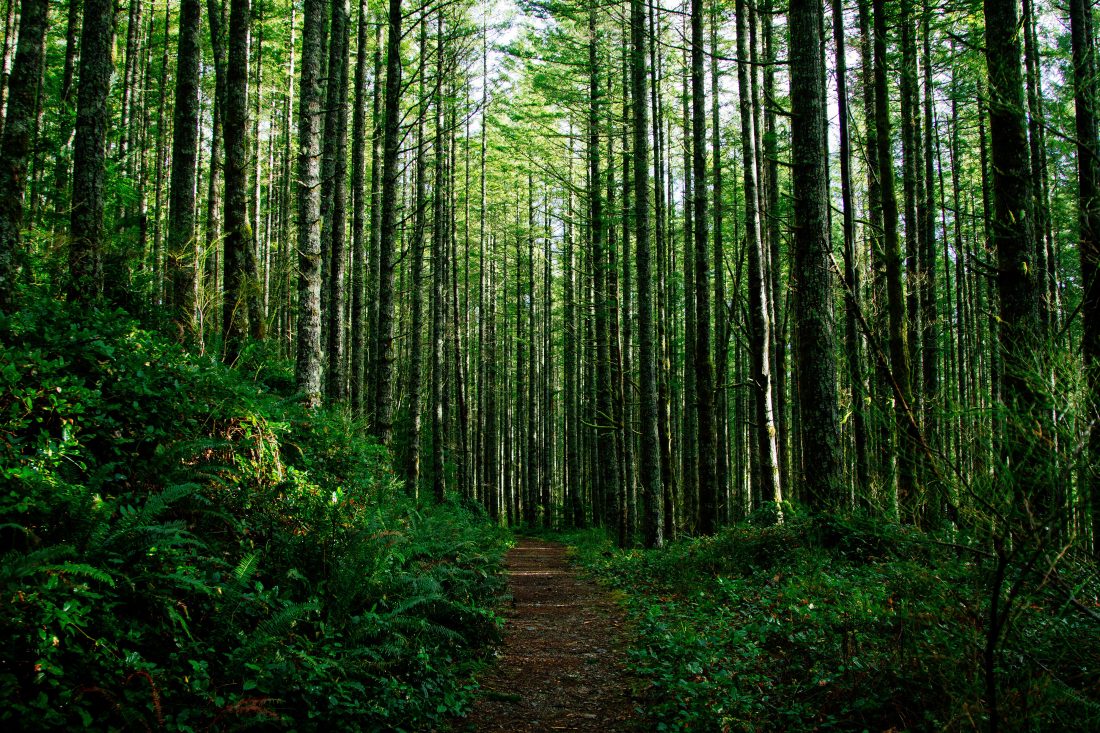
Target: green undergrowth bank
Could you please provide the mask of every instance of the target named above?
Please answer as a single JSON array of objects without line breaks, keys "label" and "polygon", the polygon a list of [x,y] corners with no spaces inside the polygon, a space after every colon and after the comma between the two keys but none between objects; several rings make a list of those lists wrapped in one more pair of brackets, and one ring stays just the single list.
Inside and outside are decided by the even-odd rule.
[{"label": "green undergrowth bank", "polygon": [[210,357],[190,354],[118,312],[79,312],[56,302],[38,302],[0,324],[0,729],[227,730],[255,727],[301,730],[423,730],[463,709],[472,697],[471,674],[481,651],[499,636],[493,603],[501,585],[499,566],[508,538],[473,510],[451,502],[437,507],[418,506],[398,490],[386,452],[363,437],[360,426],[339,412],[306,412],[297,405],[287,364],[260,352],[248,352],[234,371]]},{"label": "green undergrowth bank", "polygon": [[[650,684],[645,704],[662,731],[987,730],[989,705],[982,670],[992,569],[978,554],[944,546],[919,533],[871,522],[833,520],[817,526],[795,519],[784,526],[728,528],[715,537],[680,541],[660,551],[615,550],[598,531],[565,535],[581,563],[608,584],[623,591],[634,633],[630,653],[632,667]],[[1010,624],[996,653],[997,702],[1003,731],[1100,731],[1100,632],[1096,617],[1073,606],[1038,579],[1016,594]],[[1097,580],[1084,569],[1080,596],[1097,598]]]}]

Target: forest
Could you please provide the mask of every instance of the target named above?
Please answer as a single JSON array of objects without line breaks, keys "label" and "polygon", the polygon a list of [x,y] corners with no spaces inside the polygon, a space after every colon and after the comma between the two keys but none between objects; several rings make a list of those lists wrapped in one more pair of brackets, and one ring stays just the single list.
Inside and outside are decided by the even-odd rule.
[{"label": "forest", "polygon": [[1092,731],[1100,730],[1100,65],[1094,0],[0,0],[0,725],[13,730],[75,730]]}]

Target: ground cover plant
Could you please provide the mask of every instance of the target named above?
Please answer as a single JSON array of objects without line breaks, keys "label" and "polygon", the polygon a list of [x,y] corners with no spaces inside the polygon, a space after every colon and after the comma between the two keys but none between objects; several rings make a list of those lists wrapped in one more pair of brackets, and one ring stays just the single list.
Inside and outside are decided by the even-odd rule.
[{"label": "ground cover plant", "polygon": [[289,372],[267,354],[245,354],[236,370],[185,351],[120,312],[74,308],[42,300],[0,321],[0,475],[0,647],[0,726],[29,729],[226,730],[259,725],[300,730],[420,730],[465,707],[474,687],[470,674],[484,646],[499,636],[493,603],[499,588],[498,565],[508,539],[475,510],[454,502],[421,508],[397,487],[387,456],[339,411],[305,411],[288,390]]},{"label": "ground cover plant", "polygon": [[[632,666],[649,685],[645,703],[661,730],[722,731],[905,730],[981,730],[988,724],[988,701],[982,667],[994,564],[981,553],[912,530],[856,519],[812,522],[797,518],[767,528],[748,524],[728,528],[714,536],[676,542],[661,551],[615,550],[598,531],[568,534],[582,564],[615,588],[621,589],[633,623]],[[1000,724],[1007,730],[1095,731],[1100,723],[1100,641],[1095,614],[1066,600],[1049,578],[1032,578],[1017,595],[1011,620],[996,654]],[[1077,581],[1077,598],[1096,598],[1099,588],[1088,567],[1068,563],[1058,572]]]}]

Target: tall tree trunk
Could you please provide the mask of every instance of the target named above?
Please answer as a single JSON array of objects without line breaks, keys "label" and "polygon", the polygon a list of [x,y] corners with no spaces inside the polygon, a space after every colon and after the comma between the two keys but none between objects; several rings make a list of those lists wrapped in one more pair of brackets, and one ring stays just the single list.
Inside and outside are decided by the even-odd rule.
[{"label": "tall tree trunk", "polygon": [[[423,304],[424,240],[426,224],[426,186],[427,166],[425,133],[424,129],[429,103],[426,93],[427,19],[421,18],[419,30],[419,58],[417,75],[419,86],[415,150],[416,154],[413,212],[414,221],[409,253],[411,257],[412,283],[410,312],[410,331],[408,337],[410,350],[408,383],[409,421],[405,475],[406,489],[412,497],[418,496],[420,473],[420,459],[423,401],[423,351],[421,347],[423,328]],[[434,384],[436,368],[435,334],[432,330],[432,417],[433,441],[435,420]],[[436,307],[434,300],[434,275],[439,266],[436,260],[436,237],[433,229],[432,249],[433,283],[433,300],[431,306],[433,317]]]},{"label": "tall tree trunk", "polygon": [[369,305],[369,334],[365,364],[365,383],[363,389],[366,415],[371,425],[375,425],[377,413],[376,391],[380,326],[379,317],[381,232],[381,191],[382,187],[381,152],[384,130],[382,111],[383,90],[385,82],[382,76],[382,30],[380,24],[375,33],[375,47],[373,63],[373,85],[371,118],[372,132],[371,137],[369,261],[367,289]]},{"label": "tall tree trunk", "polygon": [[225,15],[223,0],[207,0],[207,14],[215,73],[215,90],[213,104],[210,170],[208,185],[207,213],[205,237],[207,250],[206,277],[211,314],[208,320],[215,331],[220,331],[223,319],[221,312],[221,275],[223,268],[223,236],[222,215],[224,210],[222,185],[224,180],[224,137],[225,89],[227,72]]},{"label": "tall tree trunk", "polygon": [[875,110],[883,226],[883,252],[885,284],[889,325],[888,330],[890,369],[895,390],[895,413],[897,466],[896,495],[890,498],[891,509],[896,512],[911,501],[916,490],[913,458],[920,438],[915,433],[910,411],[912,404],[909,352],[907,342],[905,293],[902,252],[897,230],[898,221],[890,127],[886,48],[887,42],[885,0],[874,0],[874,56]]},{"label": "tall tree trunk", "polygon": [[694,198],[694,249],[696,336],[694,344],[696,373],[698,458],[697,473],[700,519],[699,530],[703,535],[714,533],[718,522],[717,489],[715,485],[715,437],[713,363],[711,343],[710,290],[709,274],[710,270],[708,220],[708,184],[706,177],[707,140],[706,86],[705,71],[704,0],[691,0],[692,119]]},{"label": "tall tree trunk", "polygon": [[[1053,484],[1045,475],[1048,459],[1035,436],[1045,435],[1040,414],[1040,398],[1035,384],[1042,373],[1038,277],[1035,264],[1036,240],[1021,66],[1021,51],[1018,33],[1019,9],[1017,0],[984,0],[986,60],[989,83],[990,158],[995,209],[993,216],[993,241],[997,256],[997,290],[1000,298],[999,349],[1003,365],[1002,385],[1004,403],[1008,410],[1001,426],[1002,444],[1009,473],[1016,519],[1033,531],[1048,529],[1054,503],[1049,493]],[[991,631],[992,646],[987,646],[986,668],[989,697],[991,730],[997,730],[998,718],[992,654],[996,643],[995,633]]]},{"label": "tall tree trunk", "polygon": [[352,151],[352,260],[350,396],[353,415],[362,416],[366,357],[366,236],[366,177],[367,113],[368,23],[368,0],[359,0],[354,91]]},{"label": "tall tree trunk", "polygon": [[198,251],[196,236],[195,215],[198,150],[200,38],[200,0],[181,0],[179,15],[180,27],[178,43],[172,155],[169,202],[168,255],[173,287],[173,304],[179,329],[188,336],[194,328],[197,278]]},{"label": "tall tree trunk", "polygon": [[[695,203],[693,165],[693,153],[694,139],[691,133],[690,50],[685,47],[683,57],[682,88],[681,92],[683,156],[683,240],[682,247],[684,331],[683,368],[683,406],[680,456],[684,530],[693,534],[699,530],[700,521],[698,472],[699,464],[698,442],[699,438],[697,368],[696,363],[696,273],[694,251]],[[689,33],[690,15],[684,14],[685,32]]]},{"label": "tall tree trunk", "polygon": [[812,0],[792,0],[789,17],[792,121],[792,175],[794,183],[794,228],[796,311],[798,406],[801,423],[801,442],[804,465],[814,467],[803,475],[807,504],[819,511],[837,510],[844,504],[840,459],[833,303],[833,279],[830,267],[831,247],[828,226],[829,205],[827,164],[826,109],[823,66],[823,4]]},{"label": "tall tree trunk", "polygon": [[224,137],[225,144],[224,279],[223,316],[224,358],[227,363],[235,363],[248,330],[249,318],[260,314],[249,314],[248,289],[255,286],[247,277],[248,250],[253,247],[253,234],[249,218],[248,195],[248,62],[250,14],[250,0],[230,0],[230,12],[225,92]]},{"label": "tall tree trunk", "polygon": [[748,75],[747,24],[745,0],[736,0],[739,108],[742,146],[745,212],[745,239],[748,250],[748,278],[750,321],[750,376],[755,405],[754,420],[758,459],[758,468],[754,483],[755,504],[766,502],[777,504],[782,501],[772,395],[770,360],[772,325],[767,280],[764,269],[765,256],[759,223],[755,140]]},{"label": "tall tree trunk", "polygon": [[72,102],[76,63],[78,52],[82,5],[82,0],[70,0],[67,12],[65,54],[59,98],[59,118],[58,151],[54,180],[55,213],[56,219],[60,221],[69,205],[69,183],[73,126]]},{"label": "tall tree trunk", "polygon": [[14,290],[16,273],[24,254],[21,240],[24,194],[28,161],[31,152],[36,90],[42,74],[44,54],[44,43],[48,18],[48,0],[21,0],[19,39],[9,83],[6,117],[0,141],[0,156],[5,162],[0,168],[0,313],[10,312],[15,304]]},{"label": "tall tree trunk", "polygon": [[1000,299],[1000,351],[1003,362],[1004,403],[1008,408],[1004,439],[1017,499],[1016,507],[1027,515],[1025,520],[1039,527],[1048,522],[1052,503],[1046,494],[1051,484],[1036,481],[1042,474],[1044,456],[1037,454],[1033,430],[1039,429],[1039,398],[1034,382],[1039,376],[1035,369],[1036,350],[1040,348],[1038,278],[1035,269],[1036,236],[1027,141],[1019,35],[1015,32],[1019,21],[1017,0],[985,0],[987,70],[989,81],[989,112],[990,152],[994,201],[993,237],[998,263],[997,288]]},{"label": "tall tree trunk", "polygon": [[388,0],[388,17],[386,76],[385,88],[381,207],[381,224],[379,248],[378,333],[376,340],[374,378],[374,399],[377,411],[374,422],[374,432],[386,446],[391,442],[393,428],[394,320],[394,280],[397,225],[397,189],[400,177],[398,162],[400,135],[401,62],[400,55],[402,13],[400,0]]},{"label": "tall tree trunk", "polygon": [[16,51],[18,28],[18,21],[17,8],[15,0],[5,0],[3,48],[0,52],[0,130],[6,118],[7,102],[14,55]]},{"label": "tall tree trunk", "polygon": [[602,500],[598,510],[605,522],[610,519],[609,502],[619,488],[619,476],[611,392],[611,366],[609,342],[610,298],[608,294],[608,257],[606,249],[603,209],[600,151],[600,116],[603,103],[600,86],[599,43],[596,5],[591,5],[589,11],[588,23],[589,41],[589,65],[588,149],[589,245],[593,262],[592,271],[594,279],[595,375],[597,449],[599,454],[597,490]]},{"label": "tall tree trunk", "polygon": [[[1075,113],[1079,186],[1078,195],[1079,250],[1084,293],[1082,309],[1084,332],[1082,341],[1089,394],[1089,414],[1095,414],[1100,404],[1100,282],[1097,277],[1100,266],[1100,145],[1097,136],[1097,122],[1095,106],[1098,98],[1096,77],[1097,67],[1091,3],[1086,0],[1071,0],[1069,4],[1075,95]],[[1095,467],[1100,461],[1100,426],[1094,421],[1090,423],[1088,448],[1093,469],[1088,475],[1088,484],[1085,488],[1089,497],[1092,523],[1093,553],[1100,558],[1100,475]]]},{"label": "tall tree trunk", "polygon": [[866,429],[864,413],[864,388],[860,356],[860,334],[857,328],[860,286],[855,253],[855,217],[851,171],[851,149],[849,125],[846,48],[843,0],[832,0],[833,30],[835,49],[837,96],[838,109],[843,230],[844,275],[846,291],[845,307],[845,347],[852,407],[852,436],[855,455],[855,493],[867,491],[870,485]]},{"label": "tall tree trunk", "polygon": [[73,196],[70,218],[71,234],[69,257],[69,299],[76,301],[95,301],[103,293],[104,215],[104,188],[107,127],[110,119],[109,95],[112,70],[111,53],[114,14],[112,3],[105,0],[86,0],[81,42],[77,112],[74,143]]},{"label": "tall tree trunk", "polygon": [[[563,434],[566,504],[565,516],[567,527],[583,528],[585,524],[585,515],[581,492],[581,470],[579,441],[581,436],[576,345],[579,339],[576,311],[576,272],[574,246],[574,144],[573,129],[570,125],[566,190],[567,201],[562,258],[562,271],[564,279],[564,327],[562,331],[562,344],[564,379],[565,427]],[[483,200],[482,224],[484,223],[484,204]]]},{"label": "tall tree trunk", "polygon": [[[435,148],[433,201],[434,205],[432,243],[432,297],[431,304],[432,326],[432,476],[433,496],[436,502],[443,502],[445,493],[444,454],[445,434],[444,411],[444,366],[445,315],[444,286],[447,265],[445,249],[447,231],[445,220],[445,145],[443,116],[444,26],[442,10],[438,18],[436,54],[435,125]],[[422,54],[426,52],[427,48],[422,48]]]},{"label": "tall tree trunk", "polygon": [[[632,340],[633,336],[632,315],[632,286],[630,249],[632,206],[632,183],[630,135],[630,106],[629,102],[630,74],[628,54],[623,54],[622,65],[622,82],[624,90],[624,101],[621,118],[622,128],[621,139],[623,172],[622,179],[622,211],[620,307],[621,337],[619,365],[616,386],[618,403],[621,407],[617,416],[619,423],[619,441],[621,445],[625,499],[624,521],[620,541],[623,546],[633,546],[637,525],[636,482],[632,400]],[[624,24],[624,37],[628,32],[628,27]]]},{"label": "tall tree trunk", "polygon": [[727,522],[730,518],[728,448],[729,444],[728,361],[729,330],[727,322],[725,276],[725,254],[723,165],[720,117],[721,93],[719,62],[719,29],[721,12],[717,2],[712,2],[710,31],[711,119],[713,182],[714,194],[714,219],[712,268],[714,273],[714,353],[715,375],[715,430],[716,444],[714,481],[721,508],[720,514]]},{"label": "tall tree trunk", "polygon": [[658,357],[655,340],[652,289],[653,277],[650,258],[649,203],[649,125],[647,117],[646,18],[642,0],[630,0],[631,36],[631,101],[633,109],[634,161],[635,242],[638,290],[638,324],[639,336],[641,461],[639,483],[643,499],[643,531],[645,547],[659,547],[663,544],[662,491],[658,423],[656,366]]},{"label": "tall tree trunk", "polygon": [[787,336],[789,332],[785,324],[781,302],[780,275],[782,268],[780,240],[781,221],[779,202],[779,138],[775,110],[775,92],[776,55],[773,25],[774,0],[763,0],[761,11],[762,18],[763,74],[762,92],[764,100],[762,142],[763,164],[763,195],[764,205],[762,209],[764,239],[769,255],[768,265],[765,269],[770,279],[772,322],[774,328],[773,351],[774,398],[781,487],[786,487],[790,497],[798,482],[792,478],[796,474],[791,456],[792,433],[798,435],[788,427],[787,388]]},{"label": "tall tree trunk", "polygon": [[321,401],[321,374],[322,368],[320,296],[321,292],[320,181],[322,79],[321,74],[323,17],[326,0],[305,0],[303,12],[301,71],[298,130],[299,148],[297,165],[298,251],[299,266],[296,379],[299,392],[303,394],[307,407],[316,407]]},{"label": "tall tree trunk", "polygon": [[333,402],[344,402],[347,396],[346,384],[347,376],[345,361],[345,320],[347,252],[346,240],[347,168],[347,129],[348,123],[347,104],[349,53],[349,21],[350,13],[348,0],[334,0],[332,6],[325,134],[325,152],[331,152],[331,179],[328,184],[331,194],[331,202],[328,219],[322,221],[322,248],[327,247],[327,280],[324,284],[328,291],[327,334],[327,360],[326,393]]},{"label": "tall tree trunk", "polygon": [[[928,0],[924,0],[922,10],[923,43],[924,123],[923,147],[924,175],[923,197],[919,204],[921,250],[919,279],[921,315],[922,392],[923,424],[926,438],[941,435],[943,422],[938,422],[940,413],[939,372],[940,348],[936,282],[936,254],[934,155],[938,148],[933,146],[934,122],[933,75],[932,71],[930,9]],[[927,526],[942,522],[946,505],[945,488],[935,477],[927,461],[921,461],[922,481],[926,489],[925,507],[921,514]],[[944,236],[946,241],[946,221],[944,221]]]}]

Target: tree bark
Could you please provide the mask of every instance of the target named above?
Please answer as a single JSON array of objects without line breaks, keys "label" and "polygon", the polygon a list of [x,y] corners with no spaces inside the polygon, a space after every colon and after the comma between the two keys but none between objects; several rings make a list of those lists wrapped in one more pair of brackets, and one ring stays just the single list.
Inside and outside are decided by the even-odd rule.
[{"label": "tree bark", "polygon": [[362,416],[366,358],[366,263],[367,253],[366,210],[367,80],[368,56],[368,0],[359,0],[354,95],[352,146],[352,270],[351,322],[350,399],[353,415]]},{"label": "tree bark", "polygon": [[656,368],[657,358],[653,313],[649,228],[649,125],[647,117],[646,18],[642,0],[630,0],[631,34],[631,102],[633,109],[633,130],[636,274],[638,286],[638,320],[639,342],[641,458],[639,484],[643,499],[643,529],[645,546],[651,548],[663,545],[662,490],[658,425]]},{"label": "tree bark", "polygon": [[754,400],[755,439],[757,443],[758,465],[754,483],[755,509],[764,502],[778,504],[782,500],[772,394],[770,359],[772,326],[767,279],[764,269],[765,256],[759,223],[755,139],[748,75],[747,25],[745,0],[736,0],[739,108],[741,129],[745,210],[745,239],[748,250],[748,278],[750,321],[750,376]]},{"label": "tree bark", "polygon": [[22,234],[24,193],[29,159],[32,151],[32,130],[35,118],[35,99],[44,59],[44,43],[48,20],[48,0],[22,0],[21,5],[19,39],[8,87],[7,110],[0,142],[0,158],[5,162],[0,167],[0,313],[10,312],[15,306],[15,277],[23,257]]},{"label": "tree bark", "polygon": [[168,231],[168,257],[173,289],[173,305],[180,333],[189,335],[194,328],[197,278],[198,251],[195,234],[195,215],[198,150],[200,38],[200,0],[181,0],[179,15],[180,26],[178,43],[171,174],[169,199],[170,215]]},{"label": "tree bark", "polygon": [[70,216],[71,234],[69,257],[69,299],[85,303],[99,299],[103,291],[104,217],[104,189],[107,128],[110,116],[109,97],[112,70],[111,53],[114,14],[113,4],[107,0],[86,0],[81,42],[77,112],[74,143],[73,198]]},{"label": "tree bark", "polygon": [[[1071,0],[1069,4],[1075,98],[1075,113],[1079,186],[1078,193],[1078,237],[1084,295],[1082,309],[1084,333],[1082,341],[1089,394],[1089,414],[1095,415],[1100,405],[1100,282],[1097,277],[1100,264],[1100,158],[1100,142],[1097,137],[1096,102],[1098,98],[1096,76],[1097,67],[1091,3],[1086,0]],[[1088,449],[1093,467],[1088,476],[1087,490],[1091,507],[1093,553],[1100,558],[1100,475],[1095,467],[1100,460],[1100,425],[1090,422]]]},{"label": "tree bark", "polygon": [[801,423],[801,442],[804,465],[811,468],[803,476],[807,502],[815,511],[835,511],[844,504],[838,433],[833,280],[830,264],[831,246],[828,227],[829,198],[828,193],[826,118],[823,60],[823,4],[812,0],[792,0],[789,17],[792,121],[792,175],[794,183],[794,287],[797,293],[796,316],[798,407]]},{"label": "tree bark", "polygon": [[402,18],[401,0],[389,0],[388,7],[387,53],[384,113],[381,212],[379,255],[378,335],[376,341],[374,379],[374,397],[377,411],[374,422],[374,432],[384,445],[391,443],[393,426],[393,385],[394,363],[393,341],[394,325],[394,279],[397,230],[397,189],[400,178],[398,163],[400,128],[401,69],[400,51]]},{"label": "tree bark", "polygon": [[321,403],[322,369],[320,296],[321,292],[320,189],[321,122],[322,86],[321,74],[323,17],[325,0],[305,0],[303,11],[301,69],[298,130],[299,146],[297,165],[298,263],[299,268],[296,377],[298,389],[308,407],[313,408]]},{"label": "tree bark", "polygon": [[1003,445],[1011,473],[1016,509],[1028,525],[1038,528],[1051,521],[1050,483],[1040,482],[1046,457],[1038,453],[1035,435],[1044,435],[1039,420],[1040,401],[1035,384],[1040,377],[1039,298],[1034,255],[1036,251],[1034,218],[1024,103],[1020,40],[1016,31],[1019,19],[1017,0],[984,0],[987,73],[989,81],[989,122],[994,212],[992,224],[993,241],[997,255],[997,289],[1000,300],[999,349],[1003,362],[1002,384],[1004,403],[1008,409],[1004,425]]},{"label": "tree bark", "polygon": [[715,427],[714,412],[713,355],[711,349],[710,273],[708,214],[708,187],[706,165],[707,152],[706,129],[707,124],[705,67],[704,0],[691,0],[692,151],[693,155],[692,173],[694,181],[694,246],[696,337],[694,341],[697,400],[697,426],[698,454],[697,473],[700,521],[699,530],[702,535],[713,534],[718,523],[717,490],[715,484]]},{"label": "tree bark", "polygon": [[230,0],[230,10],[225,95],[225,114],[223,118],[225,149],[225,177],[223,311],[224,360],[230,364],[235,363],[248,332],[249,319],[260,314],[249,314],[248,289],[256,286],[247,278],[248,250],[253,247],[253,233],[249,218],[248,193],[248,84],[250,0]]},{"label": "tree bark", "polygon": [[325,133],[325,148],[331,155],[331,178],[328,184],[331,194],[331,202],[327,219],[322,221],[322,248],[327,247],[327,279],[324,285],[327,289],[327,358],[326,393],[333,402],[344,402],[347,396],[347,386],[345,322],[347,253],[346,233],[347,175],[347,129],[348,123],[347,104],[349,53],[349,0],[333,0],[330,30],[330,46]]},{"label": "tree bark", "polygon": [[[432,327],[432,479],[433,497],[437,503],[442,503],[445,493],[444,454],[445,441],[444,404],[444,370],[445,314],[444,289],[447,261],[445,249],[447,234],[445,196],[445,145],[443,116],[444,36],[444,19],[441,11],[438,18],[436,54],[436,75],[434,101],[435,105],[434,170],[432,253],[432,298],[431,305]],[[428,50],[422,46],[422,54]]]}]

